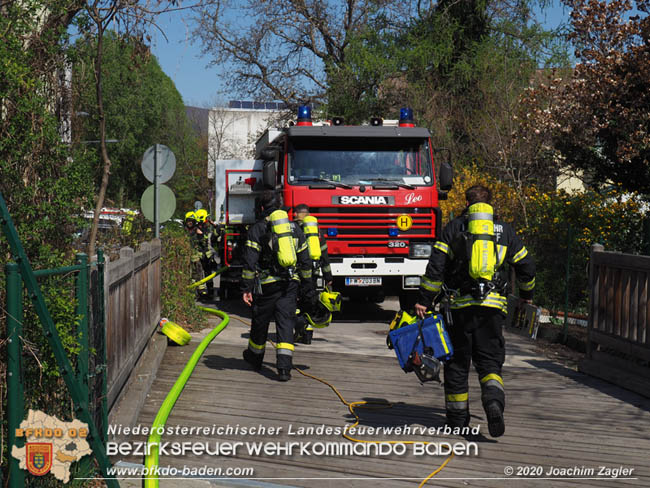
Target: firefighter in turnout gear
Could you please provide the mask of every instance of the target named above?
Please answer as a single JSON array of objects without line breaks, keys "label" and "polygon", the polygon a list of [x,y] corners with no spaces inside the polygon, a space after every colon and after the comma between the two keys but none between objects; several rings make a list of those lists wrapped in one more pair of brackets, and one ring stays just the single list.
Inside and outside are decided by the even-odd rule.
[{"label": "firefighter in turnout gear", "polygon": [[[214,223],[209,218],[208,211],[202,208],[195,211],[196,218],[198,223],[198,230],[203,238],[204,242],[201,243],[201,256],[200,260],[203,270],[204,276],[209,276],[216,268],[214,249],[212,247],[212,231],[214,227]],[[206,283],[207,291],[205,295],[208,299],[212,299],[214,296],[214,280],[210,280]]]},{"label": "firefighter in turnout gear", "polygon": [[276,363],[279,381],[289,381],[292,367],[292,358],[294,350],[293,335],[297,296],[302,281],[308,300],[315,302],[316,298],[312,280],[312,266],[304,235],[297,226],[292,226],[285,211],[280,210],[280,199],[273,190],[265,190],[257,203],[259,214],[259,220],[249,228],[243,254],[242,285],[242,296],[245,303],[252,307],[252,323],[248,347],[243,353],[244,358],[256,371],[261,369],[267,340],[268,330],[271,319],[275,319],[277,340],[276,349]]},{"label": "firefighter in turnout gear", "polygon": [[[309,208],[306,204],[298,204],[294,210],[294,221],[302,230],[306,238],[309,252],[312,263],[312,278],[314,287],[316,287],[318,272],[322,274],[323,283],[326,290],[331,290],[333,279],[325,240],[321,240],[319,234],[318,222],[316,218],[310,215]],[[313,336],[314,327],[307,318],[304,312],[314,311],[309,308],[311,304],[305,298],[304,294],[301,289],[298,303],[298,307],[303,313],[296,316],[294,340],[303,344],[311,344]]]},{"label": "firefighter in turnout gear", "polygon": [[511,225],[496,219],[492,207],[490,189],[477,184],[465,192],[467,207],[463,214],[446,225],[439,240],[435,243],[425,274],[421,279],[420,294],[415,312],[421,319],[443,286],[457,292],[451,300],[451,313],[453,324],[447,324],[454,351],[453,358],[444,365],[444,382],[447,422],[452,428],[467,426],[470,419],[468,377],[472,360],[478,374],[482,393],[482,403],[486,414],[489,432],[493,438],[504,434],[505,389],[501,374],[505,356],[505,343],[502,331],[507,309],[506,300],[507,277],[505,264],[514,267],[521,301],[531,303],[535,282],[535,266],[532,258]]},{"label": "firefighter in turnout gear", "polygon": [[[193,210],[185,213],[184,226],[189,236],[192,249],[192,254],[190,255],[191,269],[191,277],[193,282],[201,281],[205,276],[202,262],[205,258],[206,251],[209,250],[209,246],[206,247],[206,241],[200,228],[196,214]],[[197,294],[199,299],[204,298],[208,292],[206,283],[203,283],[197,287]]]}]

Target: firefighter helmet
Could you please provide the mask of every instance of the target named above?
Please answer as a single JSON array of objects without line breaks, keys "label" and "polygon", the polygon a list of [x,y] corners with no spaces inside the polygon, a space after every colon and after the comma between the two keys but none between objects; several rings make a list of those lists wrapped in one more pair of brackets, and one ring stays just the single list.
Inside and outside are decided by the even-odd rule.
[{"label": "firefighter helmet", "polygon": [[338,292],[331,291],[328,289],[326,289],[320,293],[319,298],[320,303],[322,303],[328,311],[333,312],[341,310],[341,300],[342,302],[341,294]]},{"label": "firefighter helmet", "polygon": [[316,306],[314,311],[309,313],[305,313],[305,317],[307,321],[311,327],[319,328],[323,328],[328,326],[332,319],[331,311],[327,309],[323,303],[319,301]]},{"label": "firefighter helmet", "polygon": [[196,220],[200,223],[204,222],[207,220],[208,214],[207,210],[200,208],[202,209],[198,209],[195,213],[196,217]]},{"label": "firefighter helmet", "polygon": [[185,218],[184,221],[186,227],[190,228],[194,227],[197,223],[197,220],[196,215],[194,211],[190,211],[185,214]]}]

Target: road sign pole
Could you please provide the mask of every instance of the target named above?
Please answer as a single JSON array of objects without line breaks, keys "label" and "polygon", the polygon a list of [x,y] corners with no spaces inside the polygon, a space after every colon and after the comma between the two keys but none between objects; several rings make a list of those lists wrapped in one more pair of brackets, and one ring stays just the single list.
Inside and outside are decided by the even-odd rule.
[{"label": "road sign pole", "polygon": [[154,234],[155,238],[159,238],[159,229],[160,225],[159,220],[159,184],[158,171],[159,155],[160,149],[158,144],[155,144],[154,157],[154,169],[153,173],[154,181],[154,226],[155,230]]},{"label": "road sign pole", "polygon": [[141,198],[141,209],[146,219],[154,224],[154,237],[159,238],[161,222],[165,222],[172,217],[176,207],[174,193],[164,184],[174,175],[176,164],[175,154],[164,144],[153,144],[144,153],[141,165],[143,174],[148,181],[152,183],[145,191]]}]

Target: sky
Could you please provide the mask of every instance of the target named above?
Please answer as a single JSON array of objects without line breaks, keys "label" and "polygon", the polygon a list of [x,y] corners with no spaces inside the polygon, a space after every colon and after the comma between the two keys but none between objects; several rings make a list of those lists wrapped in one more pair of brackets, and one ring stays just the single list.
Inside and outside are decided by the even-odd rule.
[{"label": "sky", "polygon": [[[224,85],[221,81],[217,67],[208,67],[209,59],[202,55],[200,41],[193,42],[194,38],[192,34],[193,26],[189,14],[181,11],[172,14],[168,14],[159,20],[159,26],[165,35],[156,30],[152,34],[152,49],[160,64],[162,69],[174,82],[186,105],[206,108],[226,104],[229,100],[240,99],[236,93],[228,93]],[[568,19],[568,13],[558,0],[553,0],[551,8],[544,15],[540,14],[540,19],[548,27],[553,27]]]}]

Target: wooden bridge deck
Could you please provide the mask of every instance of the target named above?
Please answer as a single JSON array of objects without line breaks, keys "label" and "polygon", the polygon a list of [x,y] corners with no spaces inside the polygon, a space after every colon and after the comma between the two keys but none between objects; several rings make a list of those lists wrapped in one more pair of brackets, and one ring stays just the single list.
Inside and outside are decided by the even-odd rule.
[{"label": "wooden bridge deck", "polygon": [[[476,374],[470,376],[471,425],[480,425],[483,435],[476,440],[453,436],[403,435],[364,435],[364,439],[477,443],[478,455],[457,455],[426,486],[474,486],[485,487],[518,486],[650,486],[650,400],[572,370],[536,354],[528,339],[507,333],[508,357],[503,375],[507,390],[506,434],[498,440],[488,437]],[[347,443],[340,435],[289,435],[289,430],[320,426],[343,427],[354,420],[330,387],[294,372],[292,380],[284,384],[275,380],[275,351],[268,349],[262,373],[253,372],[240,356],[248,338],[246,326],[234,320],[207,349],[169,417],[167,426],[225,426],[281,428],[280,434],[260,436],[226,435],[163,436],[163,441],[228,442],[298,443],[316,442]],[[420,385],[413,374],[405,375],[383,343],[384,324],[335,323],[324,331],[318,331],[314,346],[296,346],[295,365],[333,383],[347,401],[372,400],[393,403],[392,408],[373,410],[358,409],[362,426],[383,426],[440,427],[444,425],[444,404],[442,386]],[[212,481],[219,486],[384,487],[415,487],[445,460],[446,456],[414,456],[409,445],[405,454],[385,456],[302,456],[296,451],[293,455],[251,456],[241,447],[237,456],[161,456],[159,465],[255,468],[250,480]],[[190,346],[168,348],[138,423],[150,427],[161,404],[199,340],[196,336]],[[516,476],[518,469],[540,466],[543,479]],[[629,468],[627,475],[614,478],[602,475],[601,468]],[[550,467],[579,470],[570,476],[562,472],[546,475]],[[352,340],[353,350],[346,350],[341,343]],[[145,436],[131,436],[128,441],[143,441]],[[169,486],[184,486],[179,479]],[[143,462],[133,457],[125,461]],[[509,477],[510,467],[516,473]]]}]

